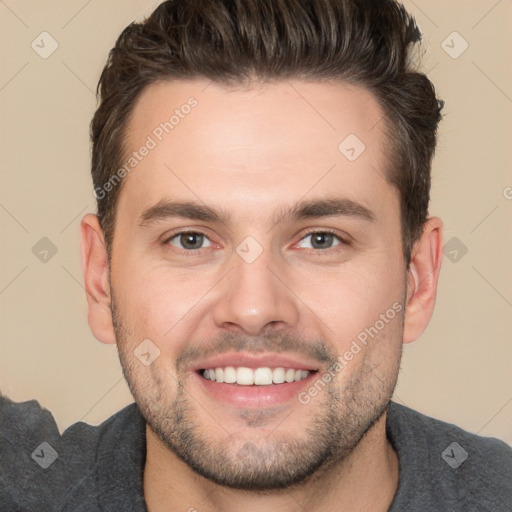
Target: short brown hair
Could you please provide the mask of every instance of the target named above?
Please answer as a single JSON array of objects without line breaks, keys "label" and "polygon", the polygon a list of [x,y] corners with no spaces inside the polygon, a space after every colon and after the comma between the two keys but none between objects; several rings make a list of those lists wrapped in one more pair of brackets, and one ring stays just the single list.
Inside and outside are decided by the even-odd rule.
[{"label": "short brown hair", "polygon": [[[130,24],[121,34],[109,55],[98,84],[99,105],[91,122],[92,174],[95,190],[101,190],[122,164],[126,128],[137,99],[146,86],[157,81],[179,78],[205,78],[228,85],[249,83],[254,77],[262,81],[293,79],[318,80],[340,80],[366,88],[374,94],[384,111],[389,145],[387,178],[400,192],[403,255],[408,267],[414,242],[419,239],[428,214],[431,163],[435,149],[442,106],[429,79],[410,65],[411,52],[421,35],[414,20],[402,5],[393,0],[171,0],[163,2],[144,22]],[[121,183],[106,194],[96,195],[99,220],[104,233],[107,251],[110,259],[114,229],[117,198],[121,188]]]}]

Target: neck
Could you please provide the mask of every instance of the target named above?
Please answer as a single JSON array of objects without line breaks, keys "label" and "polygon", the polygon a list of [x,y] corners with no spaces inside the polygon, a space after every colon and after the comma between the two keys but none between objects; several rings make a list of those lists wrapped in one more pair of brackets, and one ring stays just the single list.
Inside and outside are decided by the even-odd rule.
[{"label": "neck", "polygon": [[385,429],[386,413],[373,426],[349,455],[331,467],[320,470],[304,484],[283,490],[257,493],[222,487],[198,475],[167,448],[155,433],[147,426],[147,451],[143,482],[145,499],[149,512],[162,512],[170,509],[194,512],[236,512],[243,510],[248,512],[265,510],[296,511],[297,507],[312,512],[349,511],[354,512],[371,510],[375,512],[385,512],[389,509],[398,486],[399,470],[398,458],[387,439]]}]

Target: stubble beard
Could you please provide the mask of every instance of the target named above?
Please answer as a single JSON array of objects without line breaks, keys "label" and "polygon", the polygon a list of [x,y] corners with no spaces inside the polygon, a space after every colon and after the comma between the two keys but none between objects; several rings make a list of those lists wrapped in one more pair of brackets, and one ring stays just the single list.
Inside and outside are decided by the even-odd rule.
[{"label": "stubble beard", "polygon": [[[112,314],[122,371],[131,392],[146,422],[167,448],[198,474],[221,486],[249,491],[268,493],[303,485],[335,465],[342,463],[386,412],[396,384],[402,351],[403,312],[399,328],[389,334],[395,337],[400,336],[399,349],[392,367],[383,378],[376,374],[373,362],[365,360],[359,373],[353,376],[341,388],[331,381],[306,407],[315,407],[313,414],[301,412],[299,422],[304,423],[303,434],[292,439],[286,432],[279,432],[279,424],[273,432],[262,439],[258,439],[258,417],[263,411],[246,409],[240,416],[246,427],[254,429],[250,433],[251,441],[234,437],[225,429],[225,437],[220,440],[211,438],[207,433],[222,428],[222,419],[210,411],[209,420],[216,423],[214,430],[197,419],[198,409],[204,415],[204,409],[187,390],[186,374],[182,371],[172,375],[155,364],[145,368],[133,355],[134,344],[121,312],[117,309],[112,292]],[[169,395],[167,383],[178,383],[174,398]]]}]

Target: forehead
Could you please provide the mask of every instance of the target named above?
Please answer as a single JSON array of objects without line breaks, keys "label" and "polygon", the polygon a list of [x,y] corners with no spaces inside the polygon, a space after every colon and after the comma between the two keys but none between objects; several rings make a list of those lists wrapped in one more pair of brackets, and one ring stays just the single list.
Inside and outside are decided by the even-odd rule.
[{"label": "forehead", "polygon": [[276,200],[275,190],[280,190],[283,201],[293,202],[306,195],[320,195],[335,190],[353,199],[364,199],[364,195],[377,197],[384,192],[392,196],[391,186],[385,179],[385,136],[382,110],[372,93],[365,89],[338,82],[286,81],[233,88],[203,80],[179,80],[159,82],[148,86],[141,94],[130,117],[125,144],[126,153],[123,165],[132,160],[118,205],[129,205],[130,211],[139,212],[163,198],[193,199],[217,205],[236,198],[239,207],[262,215]]}]

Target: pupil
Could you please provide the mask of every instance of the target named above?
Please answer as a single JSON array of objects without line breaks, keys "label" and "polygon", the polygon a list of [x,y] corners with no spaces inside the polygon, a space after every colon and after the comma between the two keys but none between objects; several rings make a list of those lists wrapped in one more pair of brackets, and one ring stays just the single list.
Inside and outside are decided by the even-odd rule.
[{"label": "pupil", "polygon": [[[182,245],[186,248],[196,249],[201,247],[202,239],[202,235],[200,234],[189,233],[181,236],[181,241]],[[194,242],[195,239],[195,244]]]},{"label": "pupil", "polygon": [[328,242],[332,242],[332,239],[333,235],[329,233],[318,233],[313,236],[312,243],[313,246],[316,247],[319,242],[320,246],[319,248],[325,248],[325,243],[327,239],[327,244],[328,246],[330,245]]}]

